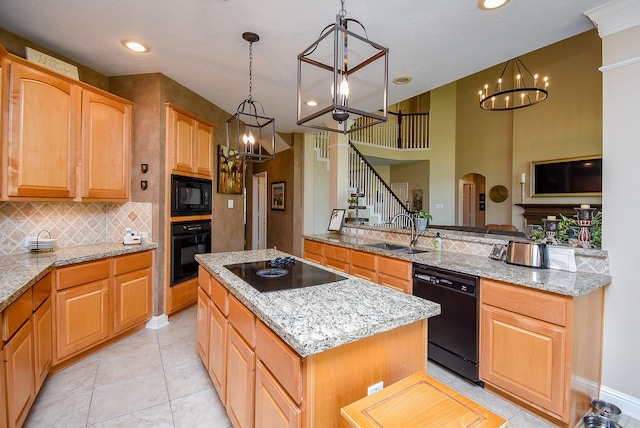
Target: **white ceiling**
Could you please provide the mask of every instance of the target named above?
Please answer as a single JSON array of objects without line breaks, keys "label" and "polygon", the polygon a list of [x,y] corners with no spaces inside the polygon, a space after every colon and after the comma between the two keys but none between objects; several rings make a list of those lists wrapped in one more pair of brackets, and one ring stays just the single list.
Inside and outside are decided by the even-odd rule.
[{"label": "white ceiling", "polygon": [[[160,72],[192,90],[228,112],[235,112],[238,105],[248,94],[248,44],[240,35],[247,30],[259,34],[261,40],[253,46],[253,98],[263,104],[268,115],[275,116],[278,132],[303,132],[308,129],[296,126],[296,88],[297,54],[314,42],[324,27],[335,22],[335,17],[340,8],[340,0],[58,0],[1,0],[0,5],[0,27],[109,76]],[[365,26],[370,40],[389,48],[389,103],[393,104],[518,56],[591,29],[594,24],[582,13],[609,0],[513,0],[504,7],[494,11],[482,11],[474,0],[345,0],[347,18],[357,19]],[[119,42],[124,39],[138,39],[152,48],[148,54],[135,54],[124,49]],[[414,78],[408,85],[399,86],[391,83],[392,77],[408,74]]]}]

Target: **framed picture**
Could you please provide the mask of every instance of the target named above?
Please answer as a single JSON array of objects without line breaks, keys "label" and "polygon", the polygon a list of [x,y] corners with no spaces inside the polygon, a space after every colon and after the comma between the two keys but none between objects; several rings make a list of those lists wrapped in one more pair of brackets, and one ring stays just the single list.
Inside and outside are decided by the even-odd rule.
[{"label": "framed picture", "polygon": [[502,260],[505,255],[506,251],[506,246],[502,244],[494,244],[492,248],[490,255],[489,253],[489,258],[497,260]]},{"label": "framed picture", "polygon": [[327,230],[330,231],[335,231],[340,232],[341,228],[345,215],[346,209],[333,209]]},{"label": "framed picture", "polygon": [[230,194],[242,194],[243,189],[244,161],[240,158],[237,157],[235,151],[231,149],[230,153],[227,153],[227,147],[222,145],[218,145],[218,167],[217,190],[218,193]]},{"label": "framed picture", "polygon": [[280,181],[278,182],[273,182],[271,185],[271,210],[285,210],[285,181]]}]

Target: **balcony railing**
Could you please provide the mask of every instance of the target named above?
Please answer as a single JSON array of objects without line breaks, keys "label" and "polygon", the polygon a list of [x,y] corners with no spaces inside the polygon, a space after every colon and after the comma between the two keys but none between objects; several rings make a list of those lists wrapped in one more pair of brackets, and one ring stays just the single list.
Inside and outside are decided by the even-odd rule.
[{"label": "balcony railing", "polygon": [[[389,120],[385,123],[375,125],[355,131],[350,134],[352,140],[385,147],[389,148],[408,149],[429,149],[429,113],[413,113],[405,114],[401,112],[389,112]],[[355,122],[362,122],[370,119],[360,117]]]}]

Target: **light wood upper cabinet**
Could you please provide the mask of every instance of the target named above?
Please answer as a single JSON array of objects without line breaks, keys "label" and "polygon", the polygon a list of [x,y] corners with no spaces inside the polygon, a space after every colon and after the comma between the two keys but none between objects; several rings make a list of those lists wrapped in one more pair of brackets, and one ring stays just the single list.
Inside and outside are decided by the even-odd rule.
[{"label": "light wood upper cabinet", "polygon": [[71,83],[13,61],[10,66],[10,104],[9,109],[10,133],[8,137],[8,197],[74,198],[75,194],[76,177],[75,170],[77,141],[80,135],[81,88]]},{"label": "light wood upper cabinet", "polygon": [[167,104],[167,139],[170,150],[170,164],[173,173],[178,174],[197,176],[205,178],[212,178],[214,151],[213,145],[214,125],[190,113],[170,104]]},{"label": "light wood upper cabinet", "polygon": [[82,199],[117,200],[128,200],[130,187],[131,105],[115,98],[89,91],[85,89],[82,96],[82,195]]}]

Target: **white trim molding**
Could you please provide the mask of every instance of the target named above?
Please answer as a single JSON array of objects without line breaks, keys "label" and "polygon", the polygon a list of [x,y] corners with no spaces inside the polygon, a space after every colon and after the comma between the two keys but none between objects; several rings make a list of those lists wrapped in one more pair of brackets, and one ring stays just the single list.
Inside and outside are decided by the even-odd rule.
[{"label": "white trim molding", "polygon": [[632,58],[601,66],[598,71],[604,72],[615,69],[620,68],[634,64],[640,62],[640,57],[636,57]]},{"label": "white trim molding", "polygon": [[162,315],[152,317],[147,323],[146,326],[147,329],[158,329],[164,327],[169,324],[169,320],[167,315],[165,314],[160,314]]},{"label": "white trim molding", "polygon": [[594,24],[598,29],[598,33],[601,38],[627,29],[635,26],[640,25],[640,2],[637,0],[615,0],[607,3],[584,12],[584,13]]},{"label": "white trim molding", "polygon": [[622,410],[623,414],[631,417],[635,419],[640,419],[640,399],[631,396],[612,389],[605,386],[601,386],[600,391],[600,399],[607,402],[614,404]]}]

